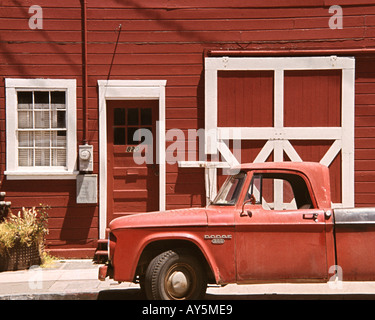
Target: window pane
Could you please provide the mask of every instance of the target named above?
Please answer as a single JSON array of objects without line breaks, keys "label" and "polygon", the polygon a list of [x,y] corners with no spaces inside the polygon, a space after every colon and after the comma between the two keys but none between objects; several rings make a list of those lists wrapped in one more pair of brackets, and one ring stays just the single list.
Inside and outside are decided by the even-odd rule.
[{"label": "window pane", "polygon": [[242,186],[244,182],[246,177],[246,173],[242,172],[240,172],[240,173],[234,176],[229,177],[222,186],[213,202],[213,204],[218,205],[233,205],[236,203],[242,189]]},{"label": "window pane", "polygon": [[261,204],[261,198],[260,194],[261,190],[261,176],[255,175],[254,176],[250,185],[247,193],[244,200],[245,201],[249,200],[251,197],[252,195],[254,199],[255,197],[255,203],[257,204]]},{"label": "window pane", "polygon": [[19,147],[33,147],[33,132],[19,132],[18,135],[18,139]]},{"label": "window pane", "polygon": [[65,166],[66,164],[66,149],[53,149],[51,153],[52,155],[52,165],[55,166]]},{"label": "window pane", "polygon": [[66,112],[64,111],[60,111],[60,110],[58,111],[53,111],[51,112],[52,116],[52,128],[66,128]]},{"label": "window pane", "polygon": [[51,133],[51,146],[54,147],[66,147],[66,132],[64,131],[54,131],[52,132]]},{"label": "window pane", "polygon": [[18,153],[19,166],[33,166],[33,150],[31,149],[20,149],[19,148]]},{"label": "window pane", "polygon": [[49,92],[41,92],[35,91],[34,94],[34,109],[49,109]]},{"label": "window pane", "polygon": [[262,204],[263,208],[267,210],[296,210],[297,208],[294,199],[293,189],[288,181],[283,179],[263,178],[262,185],[262,195],[263,199]]},{"label": "window pane", "polygon": [[114,128],[114,145],[125,145],[125,128]]},{"label": "window pane", "polygon": [[139,124],[138,113],[138,108],[129,108],[128,111],[128,116],[127,121],[128,119],[128,125],[137,125]]},{"label": "window pane", "polygon": [[283,203],[292,203],[292,202],[294,199],[294,195],[293,190],[291,184],[287,181],[284,180],[283,183]]},{"label": "window pane", "polygon": [[140,142],[133,139],[134,134],[137,129],[138,131],[138,128],[131,128],[131,127],[127,129],[127,144],[132,145],[137,144],[137,146]]},{"label": "window pane", "polygon": [[18,108],[19,109],[32,109],[32,92],[17,92]]},{"label": "window pane", "polygon": [[51,104],[64,105],[65,105],[65,91],[52,91],[51,94]]},{"label": "window pane", "polygon": [[49,92],[38,91],[34,91],[34,103],[37,104],[49,104]]},{"label": "window pane", "polygon": [[65,166],[66,164],[66,149],[60,149],[58,150],[57,151],[57,165],[60,166]]},{"label": "window pane", "polygon": [[36,111],[34,112],[35,116],[35,128],[50,128],[50,112],[48,111]]},{"label": "window pane", "polygon": [[18,128],[33,128],[33,113],[29,111],[18,111]]},{"label": "window pane", "polygon": [[152,125],[152,109],[150,108],[142,108],[141,111],[141,125]]},{"label": "window pane", "polygon": [[66,128],[66,112],[64,111],[58,111],[57,114],[57,127],[60,128]]},{"label": "window pane", "polygon": [[268,179],[263,179],[262,184],[262,193],[263,201],[270,204],[271,202],[273,205],[274,201],[274,179],[272,179],[266,178]]},{"label": "window pane", "polygon": [[142,108],[141,111],[141,125],[152,125],[152,109],[150,108]]},{"label": "window pane", "polygon": [[35,149],[35,166],[50,166],[50,150],[48,149]]},{"label": "window pane", "polygon": [[114,125],[125,125],[125,109],[123,108],[115,108],[114,111]]},{"label": "window pane", "polygon": [[35,146],[38,147],[49,147],[50,145],[50,140],[51,140],[50,136],[50,132],[37,132],[39,131],[35,132]]}]

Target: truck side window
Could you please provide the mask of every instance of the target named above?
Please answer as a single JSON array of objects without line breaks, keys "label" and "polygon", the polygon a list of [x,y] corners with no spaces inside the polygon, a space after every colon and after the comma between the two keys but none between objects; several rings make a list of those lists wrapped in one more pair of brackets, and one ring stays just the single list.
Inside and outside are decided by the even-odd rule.
[{"label": "truck side window", "polygon": [[294,174],[288,174],[278,173],[274,174],[270,173],[254,174],[245,200],[250,198],[251,194],[255,196],[256,204],[261,204],[264,210],[292,210],[313,208],[311,198],[308,189],[304,180],[301,176]]},{"label": "truck side window", "polygon": [[266,210],[296,210],[297,208],[292,188],[290,184],[287,180],[270,178],[264,177],[262,184],[262,207]]},{"label": "truck side window", "polygon": [[214,205],[232,205],[236,204],[237,201],[240,194],[246,177],[246,173],[244,172],[240,172],[239,174],[228,177],[227,179],[219,191],[216,197],[212,203]]}]

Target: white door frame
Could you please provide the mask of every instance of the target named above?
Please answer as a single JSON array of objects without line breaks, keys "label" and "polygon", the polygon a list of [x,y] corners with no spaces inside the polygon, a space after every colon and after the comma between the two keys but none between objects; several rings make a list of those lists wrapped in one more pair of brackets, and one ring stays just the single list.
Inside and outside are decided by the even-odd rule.
[{"label": "white door frame", "polygon": [[159,117],[157,125],[157,145],[156,147],[157,161],[159,165],[159,210],[165,210],[166,188],[165,148],[165,94],[166,80],[98,80],[99,94],[99,238],[103,240],[106,236],[107,220],[107,107],[106,100],[159,100]]},{"label": "white door frame", "polygon": [[[342,204],[333,204],[337,207],[354,207],[354,117],[355,77],[355,59],[351,57],[344,57],[330,56],[328,57],[266,57],[258,58],[225,57],[205,58],[205,129],[206,134],[205,138],[206,154],[215,154],[219,151],[223,155],[223,140],[234,139],[233,132],[237,132],[243,140],[266,140],[266,143],[256,158],[254,162],[264,162],[272,151],[274,151],[274,161],[283,161],[283,150],[289,156],[292,161],[303,161],[288,140],[334,140],[333,144],[322,158],[320,163],[329,166],[341,150],[342,156]],[[336,69],[342,70],[341,127],[284,127],[284,70],[334,70]],[[244,127],[240,128],[218,128],[218,70],[274,70],[274,126],[261,128]],[[205,177],[213,180],[208,185],[216,185],[216,168],[208,168],[209,173]],[[224,146],[226,153],[225,160],[227,161],[229,149]],[[216,192],[210,192],[210,197],[214,196]]]}]

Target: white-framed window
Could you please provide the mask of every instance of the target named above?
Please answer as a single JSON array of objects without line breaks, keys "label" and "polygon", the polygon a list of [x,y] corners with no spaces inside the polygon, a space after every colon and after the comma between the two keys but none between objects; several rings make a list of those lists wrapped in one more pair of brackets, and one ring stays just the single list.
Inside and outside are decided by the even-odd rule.
[{"label": "white-framed window", "polygon": [[7,142],[6,167],[5,173],[8,179],[74,179],[77,173],[76,168],[76,80],[70,79],[5,79],[6,93],[6,138]]}]

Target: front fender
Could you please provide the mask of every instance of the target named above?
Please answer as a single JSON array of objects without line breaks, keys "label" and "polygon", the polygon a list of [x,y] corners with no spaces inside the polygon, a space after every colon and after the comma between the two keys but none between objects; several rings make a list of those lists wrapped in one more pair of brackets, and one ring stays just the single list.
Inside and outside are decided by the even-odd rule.
[{"label": "front fender", "polygon": [[215,278],[216,284],[227,283],[223,277],[217,260],[210,244],[212,242],[204,240],[205,231],[197,231],[195,227],[191,230],[175,231],[143,230],[133,230],[129,229],[125,231],[127,240],[120,235],[116,235],[118,241],[116,245],[113,262],[114,272],[114,279],[118,281],[133,281],[136,275],[136,270],[142,254],[147,247],[148,246],[154,243],[164,241],[171,241],[171,249],[173,249],[173,241],[178,240],[188,241],[195,246],[201,252],[205,259]]}]

